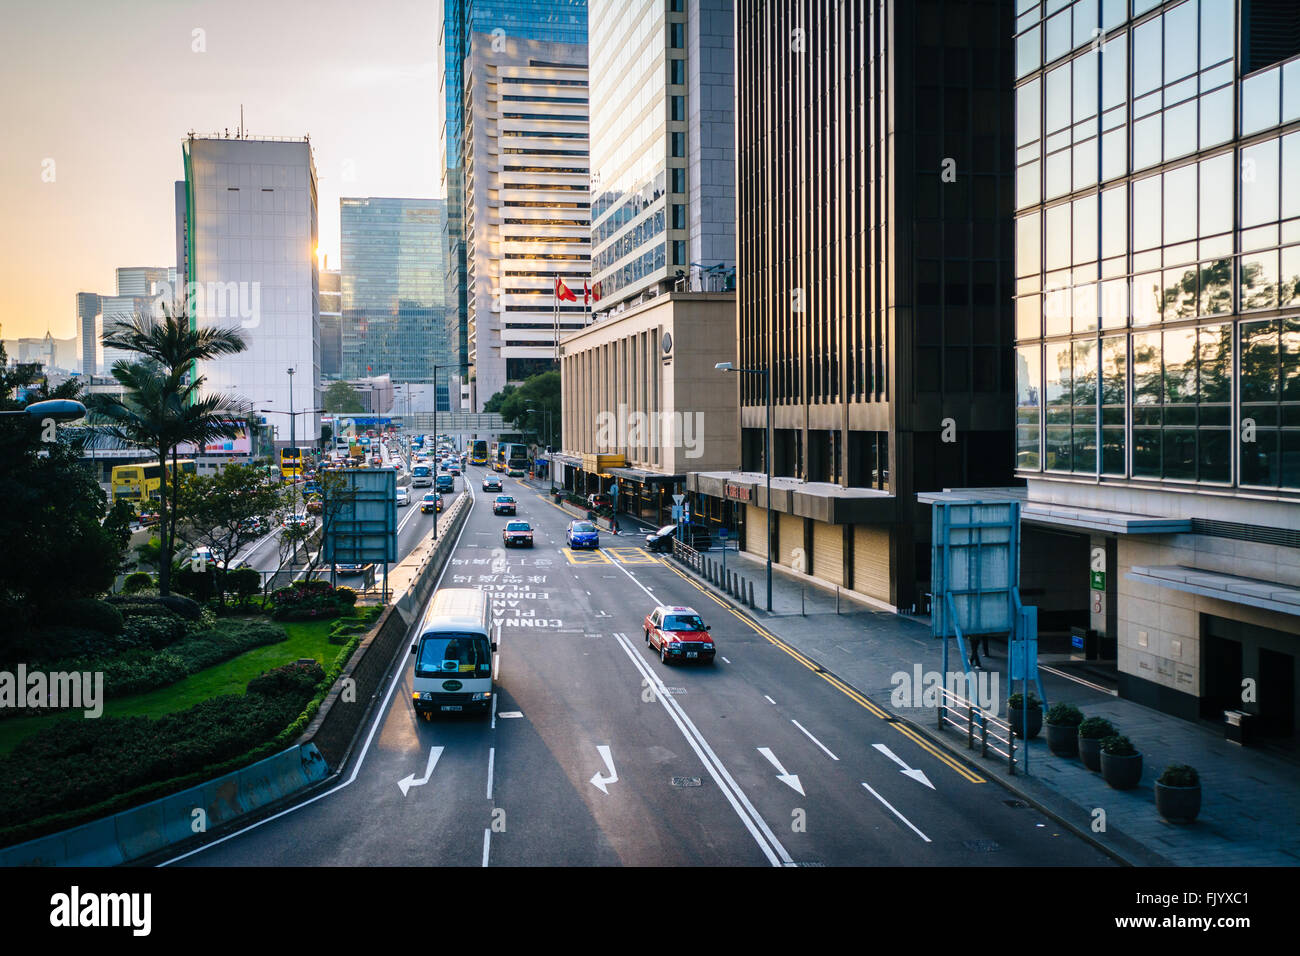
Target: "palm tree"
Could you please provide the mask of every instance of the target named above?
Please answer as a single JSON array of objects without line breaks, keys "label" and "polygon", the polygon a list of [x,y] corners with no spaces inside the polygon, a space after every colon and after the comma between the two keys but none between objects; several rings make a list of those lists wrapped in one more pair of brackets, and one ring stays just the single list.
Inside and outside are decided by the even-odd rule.
[{"label": "palm tree", "polygon": [[168,475],[167,458],[172,458],[170,508],[166,491],[160,497],[160,541],[163,558],[159,576],[160,593],[169,594],[170,565],[175,539],[175,511],[179,493],[178,446],[189,443],[199,447],[215,439],[236,437],[240,432],[235,419],[247,418],[251,408],[232,395],[200,393],[206,377],[194,373],[195,362],[243,351],[247,346],[237,329],[190,329],[188,319],[165,313],[161,322],[148,315],[138,315],[129,323],[119,323],[104,340],[105,346],[123,349],[143,356],[138,362],[118,361],[111,372],[124,389],[123,395],[93,395],[88,407],[104,424],[101,429],[121,441],[156,452],[162,474]]}]

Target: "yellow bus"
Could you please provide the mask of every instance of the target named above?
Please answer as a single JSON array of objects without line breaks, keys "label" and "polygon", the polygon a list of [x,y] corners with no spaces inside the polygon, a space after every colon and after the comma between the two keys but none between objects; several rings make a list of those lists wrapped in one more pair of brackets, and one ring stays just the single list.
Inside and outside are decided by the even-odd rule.
[{"label": "yellow bus", "polygon": [[[157,462],[114,466],[111,473],[112,501],[116,502],[122,500],[142,505],[160,497],[162,486],[162,470]],[[192,459],[178,460],[177,465],[181,474],[192,475],[196,473],[196,464]]]},{"label": "yellow bus", "polygon": [[301,448],[285,448],[280,451],[281,476],[285,478],[299,477],[302,473],[303,456]]}]

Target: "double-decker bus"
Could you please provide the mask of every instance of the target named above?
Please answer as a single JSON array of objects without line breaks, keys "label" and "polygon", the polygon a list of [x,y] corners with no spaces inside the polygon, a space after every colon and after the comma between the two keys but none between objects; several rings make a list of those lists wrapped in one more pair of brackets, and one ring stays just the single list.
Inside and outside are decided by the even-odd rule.
[{"label": "double-decker bus", "polygon": [[495,447],[494,462],[494,470],[498,471],[517,470],[527,470],[529,461],[528,446],[522,443],[498,442]]},{"label": "double-decker bus", "polygon": [[488,444],[486,440],[473,440],[470,452],[470,463],[477,466],[486,466],[488,462]]},{"label": "double-decker bus", "polygon": [[[161,496],[163,471],[157,462],[114,466],[111,473],[112,500],[115,503],[121,499],[141,506]],[[196,473],[196,462],[189,459],[182,459],[176,463],[180,473],[184,475],[192,475]],[[167,474],[171,473],[169,464]]]},{"label": "double-decker bus", "polygon": [[302,475],[303,466],[303,456],[301,448],[285,448],[280,451],[280,460],[281,474],[283,478],[294,478]]}]

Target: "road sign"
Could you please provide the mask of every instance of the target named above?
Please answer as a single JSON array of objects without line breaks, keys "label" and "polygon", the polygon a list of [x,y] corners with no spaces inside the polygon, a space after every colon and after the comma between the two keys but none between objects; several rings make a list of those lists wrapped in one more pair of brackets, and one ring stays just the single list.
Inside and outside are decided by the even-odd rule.
[{"label": "road sign", "polygon": [[685,494],[673,494],[673,499],[674,505],[678,506],[682,506],[685,501]]},{"label": "road sign", "polygon": [[671,512],[672,517],[675,521],[679,521],[682,519],[683,509],[680,504],[676,504],[672,507]]},{"label": "road sign", "polygon": [[728,540],[729,536],[729,531],[725,528],[721,528],[718,532],[719,540],[724,541]]},{"label": "road sign", "polygon": [[1106,591],[1106,571],[1090,571],[1090,590]]}]

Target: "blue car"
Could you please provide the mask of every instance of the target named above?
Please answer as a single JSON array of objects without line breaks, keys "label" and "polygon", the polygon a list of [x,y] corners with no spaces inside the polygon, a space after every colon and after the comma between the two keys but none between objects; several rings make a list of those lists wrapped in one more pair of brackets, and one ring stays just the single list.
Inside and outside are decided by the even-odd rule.
[{"label": "blue car", "polygon": [[567,543],[571,549],[584,548],[590,548],[595,549],[599,548],[599,537],[597,527],[589,520],[574,520],[570,524],[566,533]]}]

